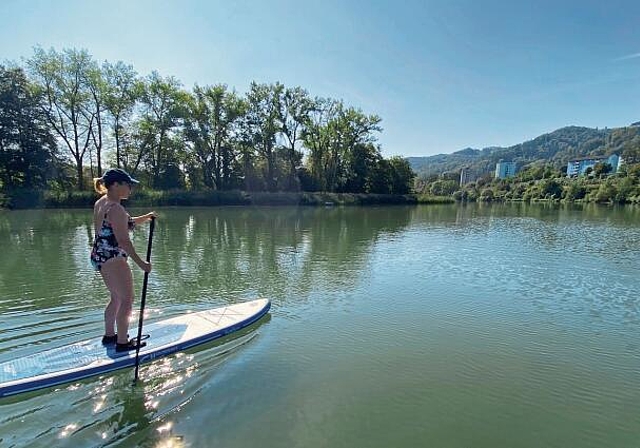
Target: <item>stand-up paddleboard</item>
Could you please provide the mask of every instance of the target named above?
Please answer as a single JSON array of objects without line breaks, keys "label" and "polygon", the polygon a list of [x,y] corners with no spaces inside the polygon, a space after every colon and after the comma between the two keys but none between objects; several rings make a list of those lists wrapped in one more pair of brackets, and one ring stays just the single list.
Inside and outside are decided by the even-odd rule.
[{"label": "stand-up paddleboard", "polygon": [[[124,352],[115,352],[115,344],[103,346],[100,337],[45,351],[6,362],[0,364],[0,397],[8,396],[61,384],[114,371],[135,365],[135,350]],[[145,325],[143,333],[150,335],[145,341],[147,345],[140,349],[139,357],[140,364],[217,339],[246,327],[257,321],[269,311],[270,303],[266,298],[179,316]]]}]

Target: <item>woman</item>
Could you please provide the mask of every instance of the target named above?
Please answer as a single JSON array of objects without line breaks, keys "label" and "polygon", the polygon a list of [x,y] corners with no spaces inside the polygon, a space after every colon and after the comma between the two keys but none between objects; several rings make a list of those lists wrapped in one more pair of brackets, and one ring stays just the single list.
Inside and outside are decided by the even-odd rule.
[{"label": "woman", "polygon": [[[100,273],[111,295],[110,301],[104,311],[105,327],[105,334],[101,341],[105,345],[115,344],[116,351],[121,352],[137,349],[137,338],[129,340],[127,332],[132,309],[134,290],[132,273],[126,259],[130,257],[144,272],[151,272],[152,265],[139,257],[127,233],[137,225],[150,220],[156,216],[154,212],[132,218],[120,203],[122,199],[128,199],[133,186],[140,183],[122,169],[109,169],[99,178],[94,178],[94,189],[102,196],[94,204],[94,221],[95,237],[91,257],[92,264]],[[147,344],[141,342],[141,347]]]}]

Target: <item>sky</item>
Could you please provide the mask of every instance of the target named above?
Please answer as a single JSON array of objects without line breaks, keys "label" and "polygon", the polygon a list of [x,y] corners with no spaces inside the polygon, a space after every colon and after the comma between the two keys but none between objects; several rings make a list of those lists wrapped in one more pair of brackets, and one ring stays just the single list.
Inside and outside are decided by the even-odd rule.
[{"label": "sky", "polygon": [[49,0],[1,0],[0,5],[0,62],[22,62],[33,55],[33,46],[86,49],[98,61],[130,63],[143,76],[156,69],[163,76],[176,76],[188,90],[195,85],[225,84],[244,94],[252,81],[303,87],[313,96],[341,99],[348,105],[381,117],[383,130],[378,139],[384,156],[426,156],[464,149],[514,145],[568,125],[598,128],[625,126],[640,120],[640,1],[600,1],[412,0],[397,1],[331,0],[314,1],[288,0],[152,0]]}]

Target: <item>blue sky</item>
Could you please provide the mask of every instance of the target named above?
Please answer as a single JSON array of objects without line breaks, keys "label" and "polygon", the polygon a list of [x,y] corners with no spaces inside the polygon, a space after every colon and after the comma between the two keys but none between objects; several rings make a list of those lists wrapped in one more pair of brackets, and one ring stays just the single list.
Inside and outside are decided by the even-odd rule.
[{"label": "blue sky", "polygon": [[18,61],[31,56],[33,46],[86,48],[98,60],[130,62],[142,76],[154,70],[179,78],[186,87],[224,83],[244,94],[252,80],[304,87],[313,95],[343,99],[346,103],[382,117],[383,131],[379,139],[384,155],[418,156],[452,152],[466,147],[509,146],[565,126],[618,127],[640,120],[640,1],[524,1],[484,0],[391,1],[329,0],[306,2],[291,0],[164,1],[154,0],[71,1],[1,0],[0,5],[0,60]]}]

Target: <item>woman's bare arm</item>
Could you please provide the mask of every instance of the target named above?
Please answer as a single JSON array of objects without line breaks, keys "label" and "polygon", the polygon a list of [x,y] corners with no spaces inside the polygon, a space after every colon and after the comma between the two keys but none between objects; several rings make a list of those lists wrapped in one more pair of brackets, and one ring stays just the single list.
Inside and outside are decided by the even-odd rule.
[{"label": "woman's bare arm", "polygon": [[152,211],[144,215],[137,216],[132,218],[134,221],[136,225],[138,225],[150,220],[154,217],[156,217],[156,213]]},{"label": "woman's bare arm", "polygon": [[118,243],[119,247],[126,251],[129,256],[140,268],[144,270],[148,263],[142,260],[135,250],[135,248],[130,239],[128,229],[128,215],[122,206],[113,206],[109,212],[109,221],[113,229],[114,234]]}]

